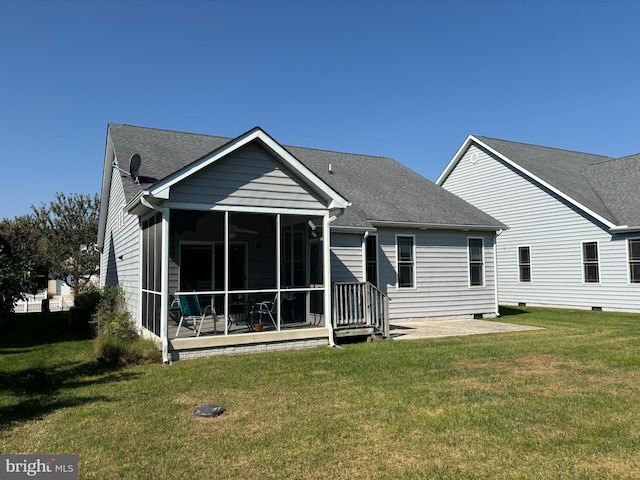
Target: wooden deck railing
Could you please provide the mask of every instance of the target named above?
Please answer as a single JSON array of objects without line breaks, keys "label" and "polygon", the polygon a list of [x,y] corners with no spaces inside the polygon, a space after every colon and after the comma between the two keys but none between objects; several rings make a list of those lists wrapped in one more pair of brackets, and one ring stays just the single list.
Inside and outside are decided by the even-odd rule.
[{"label": "wooden deck railing", "polygon": [[336,329],[349,327],[366,326],[374,327],[377,332],[382,333],[386,339],[389,335],[389,320],[388,297],[369,282],[335,282],[334,286],[333,299],[333,325]]}]

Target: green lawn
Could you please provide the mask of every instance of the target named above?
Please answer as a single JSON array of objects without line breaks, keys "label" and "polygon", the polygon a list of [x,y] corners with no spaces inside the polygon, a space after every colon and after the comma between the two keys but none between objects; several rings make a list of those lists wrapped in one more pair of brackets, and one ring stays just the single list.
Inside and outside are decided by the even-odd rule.
[{"label": "green lawn", "polygon": [[[65,330],[65,316],[19,316],[19,327],[2,334],[0,341],[0,453],[78,453],[81,479],[198,479],[202,478],[277,479],[431,478],[456,479],[575,479],[640,478],[640,315],[599,312],[522,308],[505,310],[501,321],[540,326],[546,330],[417,341],[390,341],[347,345],[341,349],[328,348],[182,361],[169,366],[153,365],[106,370],[94,362],[91,341]],[[197,419],[192,416],[195,406],[212,403],[224,406],[227,411],[215,419]]]}]

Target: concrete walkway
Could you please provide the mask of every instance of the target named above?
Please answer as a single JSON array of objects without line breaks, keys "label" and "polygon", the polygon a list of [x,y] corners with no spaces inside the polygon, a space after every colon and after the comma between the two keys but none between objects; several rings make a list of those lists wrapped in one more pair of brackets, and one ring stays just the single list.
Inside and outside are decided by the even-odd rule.
[{"label": "concrete walkway", "polygon": [[405,340],[461,336],[482,334],[510,332],[534,330],[541,330],[542,328],[523,325],[515,325],[492,320],[483,320],[461,319],[459,320],[432,320],[405,322],[400,322],[392,321],[390,325],[390,339],[397,340]]}]

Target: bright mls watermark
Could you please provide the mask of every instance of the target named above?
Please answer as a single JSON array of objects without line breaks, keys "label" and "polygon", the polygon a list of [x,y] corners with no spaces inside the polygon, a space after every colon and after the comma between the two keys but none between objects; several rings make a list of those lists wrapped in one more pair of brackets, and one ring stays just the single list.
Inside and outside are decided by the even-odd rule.
[{"label": "bright mls watermark", "polygon": [[0,479],[6,480],[29,479],[66,480],[78,480],[78,455],[0,455]]}]

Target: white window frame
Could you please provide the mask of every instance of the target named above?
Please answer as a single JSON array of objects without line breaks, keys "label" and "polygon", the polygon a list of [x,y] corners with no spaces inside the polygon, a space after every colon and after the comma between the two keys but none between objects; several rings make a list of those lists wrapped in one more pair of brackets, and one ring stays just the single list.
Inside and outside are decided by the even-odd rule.
[{"label": "white window frame", "polygon": [[[518,245],[517,248],[517,259],[516,257],[518,279],[518,283],[522,283],[527,284],[533,283],[532,274],[532,264],[531,245]],[[521,264],[520,251],[521,248],[527,248],[529,255],[529,260],[528,264]],[[529,269],[529,280],[527,281],[522,280],[521,271],[521,267],[528,265]]]},{"label": "white window frame", "polygon": [[[583,284],[588,285],[594,284],[597,285],[601,283],[600,252],[600,248],[599,241],[584,241],[580,243],[581,253],[581,262],[582,280]],[[597,261],[596,263],[598,276],[597,281],[587,281],[587,278],[585,274],[585,268],[587,265],[587,260],[585,260],[585,244],[595,244],[596,246]],[[593,263],[591,260],[589,263]]]},{"label": "white window frame", "polygon": [[[469,288],[481,288],[486,286],[486,276],[485,267],[486,263],[485,258],[484,237],[467,237],[467,257],[468,279],[468,284]],[[480,240],[481,244],[481,256],[482,258],[480,263],[481,267],[481,284],[476,285],[472,284],[472,271],[471,246],[470,244],[471,240]],[[477,261],[473,261],[473,264],[477,264]]]},{"label": "white window frame", "polygon": [[632,262],[636,263],[640,263],[640,259],[636,260],[631,260],[630,249],[631,243],[632,241],[636,242],[640,242],[640,236],[635,238],[628,238],[626,242],[627,267],[628,283],[632,285],[640,284],[640,278],[635,282],[632,281],[632,277],[631,272]]},{"label": "white window frame", "polygon": [[[416,289],[416,277],[416,248],[415,235],[409,234],[395,234],[396,260],[396,289],[401,290],[407,290]],[[410,262],[400,260],[399,249],[399,238],[410,238],[412,243],[412,258]],[[412,286],[400,286],[400,264],[401,265],[410,264],[412,268]]]},{"label": "white window frame", "polygon": [[370,281],[367,276],[369,264],[367,256],[367,243],[370,239],[375,241],[375,278],[373,282],[372,282],[375,286],[379,285],[379,270],[378,266],[380,253],[377,234],[372,234],[370,233],[365,236],[363,236],[362,245],[363,271],[363,279],[366,281]]}]

